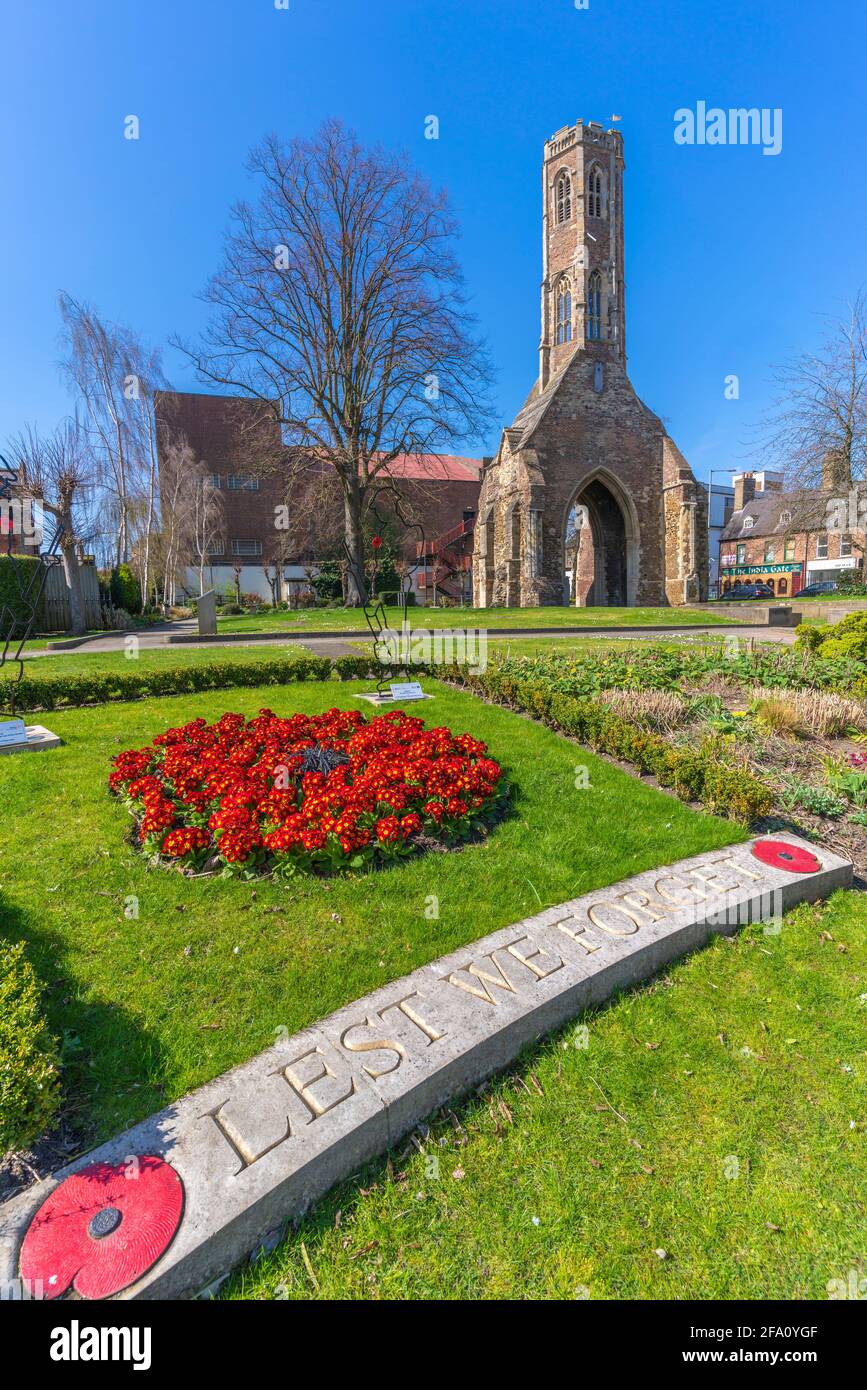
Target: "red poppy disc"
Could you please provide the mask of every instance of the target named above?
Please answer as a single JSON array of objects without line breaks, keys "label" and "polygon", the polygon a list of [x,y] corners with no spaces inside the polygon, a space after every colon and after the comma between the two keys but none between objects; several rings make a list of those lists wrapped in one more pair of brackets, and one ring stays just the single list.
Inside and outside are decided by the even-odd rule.
[{"label": "red poppy disc", "polygon": [[804,848],[779,840],[758,840],[752,846],[752,854],[764,863],[779,869],[800,873],[813,873],[821,869],[821,863],[816,856]]},{"label": "red poppy disc", "polygon": [[39,1208],[23,1240],[19,1267],[22,1279],[36,1296],[55,1300],[72,1287],[83,1299],[105,1299],[134,1283],[155,1263],[171,1242],[181,1218],[184,1198],[182,1180],[171,1166],[156,1156],[142,1156],[122,1164],[94,1163],[63,1181]]}]

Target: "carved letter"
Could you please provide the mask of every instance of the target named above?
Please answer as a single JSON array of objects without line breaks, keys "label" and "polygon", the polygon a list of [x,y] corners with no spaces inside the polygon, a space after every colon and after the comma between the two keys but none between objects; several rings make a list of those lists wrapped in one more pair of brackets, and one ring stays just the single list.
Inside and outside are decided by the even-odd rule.
[{"label": "carved letter", "polygon": [[571,919],[565,919],[554,924],[557,928],[582,948],[587,954],[591,954],[601,949],[601,945],[585,938],[586,934],[586,927],[573,916]]},{"label": "carved letter", "polygon": [[544,969],[534,963],[538,956],[549,954],[538,946],[526,957],[518,948],[525,944],[533,944],[527,940],[514,943],[507,948],[508,952],[529,969],[537,978],[541,979],[563,967],[564,961],[555,957],[550,958],[556,962],[547,969]]},{"label": "carved letter", "polygon": [[340,1045],[350,1052],[389,1051],[396,1054],[396,1061],[390,1066],[375,1070],[363,1064],[363,1070],[374,1079],[397,1069],[406,1055],[405,1049],[396,1041],[381,1039],[367,1040],[355,1043],[347,1041],[348,1036],[354,1029],[364,1027],[371,1029],[376,1029],[376,1021],[369,1017],[362,1023],[354,1024],[345,1030],[340,1039]]},{"label": "carved letter", "polygon": [[[336,1078],[335,1073],[329,1068],[319,1047],[314,1047],[281,1070],[283,1075],[299,1096],[314,1118],[320,1117],[355,1093],[355,1080],[349,1077],[349,1088],[342,1094],[337,1096],[327,1104],[323,1104],[311,1089],[315,1083],[327,1077]],[[322,1070],[306,1078],[296,1069],[311,1056],[321,1058]]]},{"label": "carved letter", "polygon": [[[593,924],[613,936],[626,936],[634,934],[638,929],[637,921],[632,913],[617,903],[604,901],[599,903],[592,904],[588,910],[588,917]],[[616,913],[620,912],[632,924],[626,931],[620,931],[599,920],[595,913],[603,908]]]},{"label": "carved letter", "polygon": [[413,993],[379,1011],[379,1017],[383,1020],[385,1014],[396,1008],[420,1030],[426,1038],[428,1046],[448,1035],[436,1031],[431,1024],[427,1023],[413,1007],[409,1005],[409,1000],[418,998],[417,994]]},{"label": "carved letter", "polygon": [[489,973],[473,963],[465,968],[465,973],[474,976],[481,984],[480,990],[453,973],[448,978],[448,983],[496,1007],[498,1000],[488,991],[487,984],[513,994],[517,993],[515,987],[505,974],[492,951],[488,959],[498,972],[496,976]]}]

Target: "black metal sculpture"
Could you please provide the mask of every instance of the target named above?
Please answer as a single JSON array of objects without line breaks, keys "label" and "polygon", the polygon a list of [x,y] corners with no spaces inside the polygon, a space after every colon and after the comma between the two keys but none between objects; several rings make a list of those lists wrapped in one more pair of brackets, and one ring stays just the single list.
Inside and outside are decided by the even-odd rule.
[{"label": "black metal sculpture", "polygon": [[[52,536],[37,558],[38,562],[30,573],[13,563],[9,567],[17,597],[15,602],[4,601],[0,594],[0,672],[8,661],[17,662],[19,671],[10,681],[0,680],[0,713],[5,709],[14,717],[17,710],[17,695],[24,673],[23,652],[36,624],[49,569],[61,562],[60,545],[65,529],[61,520],[56,518]],[[8,529],[4,526],[6,544],[4,553],[11,557],[14,530],[12,519],[13,486],[17,481],[17,470],[0,454],[0,514],[10,512]]]},{"label": "black metal sculpture", "polygon": [[299,771],[303,774],[308,773],[318,773],[326,775],[337,767],[351,762],[349,756],[341,750],[316,744],[304,750],[302,754],[294,755],[301,758]]},{"label": "black metal sculpture", "polygon": [[[385,521],[376,504],[380,498],[387,496],[394,514],[407,531],[416,531],[418,538],[416,549],[416,562],[405,571],[407,579],[418,569],[424,558],[424,530],[420,523],[406,514],[404,500],[396,488],[380,487],[375,493],[368,510],[374,517],[378,527],[378,534],[374,536],[374,560],[373,581],[362,611],[374,642],[374,652],[379,662],[380,676],[376,684],[377,695],[384,696],[387,687],[398,673],[408,674],[407,662],[392,664],[381,660],[383,633],[389,630],[384,600],[385,595],[378,595],[376,591],[376,554],[382,543],[381,534],[385,526]],[[353,563],[352,556],[344,538],[343,547],[349,566]],[[409,628],[408,609],[404,605],[404,627]],[[409,645],[408,639],[404,644],[408,653]]]}]

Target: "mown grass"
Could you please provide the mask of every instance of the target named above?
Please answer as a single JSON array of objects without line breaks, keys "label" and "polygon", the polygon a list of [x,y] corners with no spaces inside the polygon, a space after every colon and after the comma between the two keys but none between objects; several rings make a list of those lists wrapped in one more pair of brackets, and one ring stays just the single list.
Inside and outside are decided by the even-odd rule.
[{"label": "mown grass", "polygon": [[[433,1120],[418,1142],[338,1187],[275,1251],[237,1275],[221,1295],[231,1299],[826,1299],[828,1280],[867,1277],[867,1053],[866,1049],[867,899],[853,892],[788,913],[778,937],[753,926],[733,940],[720,939],[645,988],[626,994],[525,1054],[513,1072]],[[587,1025],[586,1047],[576,1024]]]},{"label": "mown grass", "polygon": [[[28,954],[45,986],[50,1026],[63,1040],[65,1109],[88,1143],[104,1138],[267,1046],[282,1026],[293,1032],[320,1016],[450,950],[541,908],[647,868],[737,840],[743,833],[730,822],[699,814],[617,770],[539,725],[431,682],[437,700],[422,709],[424,718],[482,737],[507,768],[515,789],[514,813],[482,844],[449,854],[430,855],[372,875],[325,881],[305,878],[292,887],[216,879],[191,880],[167,871],[151,871],[125,840],[129,817],[105,792],[112,754],[144,744],[165,728],[201,716],[212,720],[228,709],[251,715],[266,705],[282,713],[353,707],[358,684],[327,682],[172,697],[53,713],[47,722],[66,744],[55,752],[0,758],[0,931],[28,943]],[[591,789],[575,789],[577,763],[589,767]],[[439,921],[431,922],[423,914],[431,894],[439,897]]]},{"label": "mown grass", "polygon": [[[419,608],[408,609],[409,622],[413,628],[445,628],[467,626],[492,629],[507,628],[533,629],[546,627],[667,626],[706,626],[732,623],[725,616],[682,608],[660,607],[597,607],[585,608],[563,607],[521,608]],[[218,632],[309,631],[363,631],[365,627],[363,612],[357,609],[309,609],[290,612],[268,610],[256,615],[218,617]],[[389,607],[386,611],[388,622],[392,628],[400,628],[404,615],[401,609]]]}]

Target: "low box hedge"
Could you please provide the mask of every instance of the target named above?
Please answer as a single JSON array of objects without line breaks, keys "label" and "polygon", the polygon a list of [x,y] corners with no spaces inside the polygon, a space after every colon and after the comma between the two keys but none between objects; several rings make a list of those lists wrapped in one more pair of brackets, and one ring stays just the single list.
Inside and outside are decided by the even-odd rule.
[{"label": "low box hedge", "polygon": [[59,1104],[59,1061],[57,1044],[50,1032],[43,1014],[40,988],[34,970],[24,956],[24,943],[0,942],[0,1155],[28,1148],[50,1125]]},{"label": "low box hedge", "polygon": [[300,681],[330,679],[332,674],[332,661],[328,658],[311,654],[291,659],[256,662],[214,662],[198,666],[152,669],[144,668],[127,671],[53,677],[25,676],[21,681],[17,697],[17,708],[29,711],[52,711],[62,708],[222,689],[291,684]]},{"label": "low box hedge", "polygon": [[553,689],[544,679],[523,677],[494,669],[476,677],[454,666],[447,671],[447,677],[494,700],[530,714],[597,751],[632,764],[642,773],[653,775],[662,786],[672,788],[682,799],[699,801],[711,811],[749,822],[770,812],[774,795],[760,780],[744,769],[726,766],[724,751],[717,740],[708,740],[699,748],[676,747],[661,735],[645,729],[590,698],[571,696]]}]

